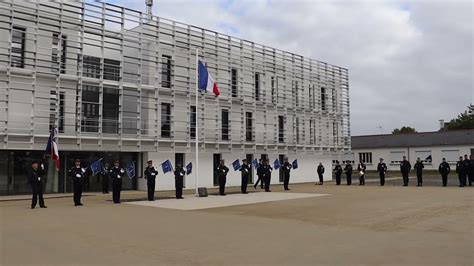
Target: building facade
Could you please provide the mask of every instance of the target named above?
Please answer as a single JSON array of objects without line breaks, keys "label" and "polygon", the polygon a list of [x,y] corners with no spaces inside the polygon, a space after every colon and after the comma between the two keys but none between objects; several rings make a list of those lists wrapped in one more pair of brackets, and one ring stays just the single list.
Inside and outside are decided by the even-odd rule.
[{"label": "building facade", "polygon": [[[217,184],[212,170],[220,158],[226,159],[228,165],[235,159],[269,158],[271,162],[286,155],[290,160],[298,159],[300,167],[292,176],[292,182],[307,182],[316,180],[315,168],[319,161],[330,167],[332,156],[350,152],[349,83],[347,69],[216,32],[157,17],[150,17],[143,13],[120,6],[98,2],[46,1],[0,1],[0,155],[7,160],[0,161],[0,194],[26,193],[29,189],[24,173],[33,159],[42,159],[50,129],[57,126],[59,133],[59,147],[62,166],[58,174],[50,166],[46,188],[48,192],[71,192],[72,186],[65,173],[76,157],[83,159],[85,166],[99,158],[108,161],[119,158],[123,165],[134,163],[140,178],[146,160],[153,159],[156,166],[167,159],[185,164],[195,160],[196,123],[199,123],[199,147],[200,186],[212,187]],[[219,97],[199,92],[199,104],[195,106],[196,88],[196,50],[219,86],[221,93]],[[164,175],[160,172],[157,182],[157,190],[174,189],[174,180],[171,174]],[[139,178],[127,180],[123,186],[128,189],[143,189],[146,183]],[[239,185],[241,173],[230,171],[227,185]],[[100,180],[91,176],[86,187],[91,190],[99,189]],[[186,178],[185,187],[194,187],[195,172]],[[272,183],[279,183],[281,179],[274,173]]]}]

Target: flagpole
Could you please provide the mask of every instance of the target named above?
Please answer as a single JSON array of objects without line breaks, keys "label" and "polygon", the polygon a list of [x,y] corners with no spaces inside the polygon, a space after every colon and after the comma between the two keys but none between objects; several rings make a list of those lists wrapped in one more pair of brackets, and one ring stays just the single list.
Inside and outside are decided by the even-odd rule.
[{"label": "flagpole", "polygon": [[196,119],[196,123],[195,128],[196,126],[195,139],[195,148],[196,164],[195,169],[196,167],[196,181],[195,179],[196,185],[195,192],[196,196],[199,196],[198,192],[199,172],[199,154],[198,156],[199,151],[198,147],[199,131],[199,119],[198,112],[199,108],[198,103],[198,96],[199,92],[198,87],[198,48],[196,48],[196,60],[195,64],[196,70],[195,77],[196,89],[195,106],[196,106],[195,110]]}]

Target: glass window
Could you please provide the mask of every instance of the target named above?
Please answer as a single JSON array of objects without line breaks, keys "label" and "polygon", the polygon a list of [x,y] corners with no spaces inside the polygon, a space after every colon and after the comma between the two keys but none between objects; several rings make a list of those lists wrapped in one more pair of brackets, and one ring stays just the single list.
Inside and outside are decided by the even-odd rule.
[{"label": "glass window", "polygon": [[260,75],[259,73],[255,73],[254,79],[255,95],[255,100],[258,101],[260,100]]},{"label": "glass window", "polygon": [[171,136],[171,105],[168,103],[162,103],[161,106],[161,136],[165,138],[170,138]]},{"label": "glass window", "polygon": [[96,78],[100,78],[101,74],[101,59],[97,57],[83,55],[83,76],[86,77]]},{"label": "glass window", "polygon": [[237,97],[238,93],[238,78],[237,73],[238,73],[236,68],[232,68],[231,71],[231,85],[232,97]]},{"label": "glass window", "polygon": [[253,124],[252,113],[250,112],[246,112],[246,141],[252,141],[253,139]]},{"label": "glass window", "polygon": [[167,88],[171,88],[171,56],[165,55],[163,55],[162,58],[162,87]]},{"label": "glass window", "polygon": [[84,85],[82,89],[82,108],[81,113],[82,111],[81,130],[83,132],[99,132],[99,87],[95,86]]},{"label": "glass window", "polygon": [[359,153],[359,161],[361,161],[368,164],[372,164],[372,154],[371,152],[368,152],[364,153]]},{"label": "glass window", "polygon": [[300,132],[299,127],[300,129],[299,124],[299,119],[300,118],[296,117],[295,122],[296,126],[295,124],[296,139],[296,143],[299,144],[300,142]]},{"label": "glass window", "polygon": [[431,163],[432,161],[431,150],[423,150],[419,151],[415,151],[415,156],[416,158],[420,158],[421,161],[427,163]]},{"label": "glass window", "polygon": [[458,161],[459,155],[459,150],[442,150],[442,158],[445,158],[448,163],[456,163]]},{"label": "glass window", "polygon": [[[56,92],[52,90],[50,93],[50,125],[49,130],[51,130],[56,124],[56,119],[58,119],[58,132],[63,134],[64,130],[64,122],[65,114],[64,116],[65,106],[65,93],[60,91],[59,96],[59,98]],[[58,110],[59,111],[56,111],[56,107],[59,103]]]},{"label": "glass window", "polygon": [[190,137],[191,139],[195,139],[196,137],[196,106],[191,106],[190,119]]},{"label": "glass window", "polygon": [[12,33],[11,54],[11,66],[14,67],[24,68],[25,52],[25,29],[17,27],[13,27]]},{"label": "glass window", "polygon": [[127,89],[129,88],[123,90],[123,95],[122,118],[122,134],[138,134],[138,123],[139,119],[138,104],[138,91],[135,89]]},{"label": "glass window", "polygon": [[271,79],[271,91],[272,103],[275,104],[276,104],[277,100],[276,102],[276,80],[274,76],[272,76]]},{"label": "glass window", "polygon": [[119,90],[116,88],[112,88],[104,88],[103,98],[102,115],[103,119],[102,120],[102,132],[104,133],[117,134],[118,132],[119,120],[118,122],[119,114]]},{"label": "glass window", "polygon": [[390,160],[391,164],[397,164],[399,163],[403,160],[403,156],[405,156],[405,151],[391,151],[390,154]]},{"label": "glass window", "polygon": [[61,35],[58,33],[53,33],[52,44],[52,59],[51,57],[53,71],[57,71],[60,70],[60,73],[65,73],[66,65],[66,56],[67,40],[65,35]]},{"label": "glass window", "polygon": [[222,140],[229,140],[229,115],[228,110],[224,109],[223,108],[221,113],[222,125]]},{"label": "glass window", "polygon": [[321,87],[321,109],[322,111],[326,111],[326,92],[325,88]]},{"label": "glass window", "polygon": [[119,81],[120,79],[120,61],[115,60],[111,59],[104,59],[104,76],[103,78],[108,80]]},{"label": "glass window", "polygon": [[279,143],[284,143],[284,117],[282,116],[278,116],[278,137]]}]

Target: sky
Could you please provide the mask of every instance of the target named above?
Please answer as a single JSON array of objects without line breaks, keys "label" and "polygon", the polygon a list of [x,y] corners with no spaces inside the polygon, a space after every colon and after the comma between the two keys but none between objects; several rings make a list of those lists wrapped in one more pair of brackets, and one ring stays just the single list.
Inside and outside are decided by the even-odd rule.
[{"label": "sky", "polygon": [[[347,68],[349,73],[351,116],[351,135],[390,133],[395,128],[410,126],[421,132],[439,130],[439,119],[448,121],[464,111],[469,104],[474,102],[473,71],[474,52],[473,41],[473,2],[469,0],[422,1],[382,0],[215,0],[154,0],[153,14],[158,16],[216,31]],[[145,0],[105,0],[105,1],[141,11],[145,11]]]}]

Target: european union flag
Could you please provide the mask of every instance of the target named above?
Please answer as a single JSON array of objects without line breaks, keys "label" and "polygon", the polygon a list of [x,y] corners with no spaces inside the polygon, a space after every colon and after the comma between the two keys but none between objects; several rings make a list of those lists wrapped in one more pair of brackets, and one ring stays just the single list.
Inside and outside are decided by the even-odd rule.
[{"label": "european union flag", "polygon": [[94,176],[98,173],[102,171],[102,167],[101,160],[103,159],[101,159],[94,161],[90,166],[90,167],[92,171],[93,176]]},{"label": "european union flag", "polygon": [[188,175],[192,173],[192,162],[191,162],[187,164],[186,167],[186,174]]},{"label": "european union flag", "polygon": [[252,162],[253,165],[256,170],[258,167],[258,160],[256,159],[255,158]]},{"label": "european union flag", "polygon": [[135,176],[135,166],[134,162],[132,162],[128,164],[127,169],[126,167],[127,174],[129,177],[130,178],[136,177]]},{"label": "european union flag", "polygon": [[171,172],[172,172],[172,165],[170,161],[168,160],[166,160],[166,161],[162,163],[162,169],[164,173]]},{"label": "european union flag", "polygon": [[235,171],[239,170],[241,168],[240,161],[238,158],[237,160],[236,160],[232,163],[234,170]]},{"label": "european union flag", "polygon": [[297,169],[298,167],[298,162],[296,158],[292,163],[292,167],[293,169]]},{"label": "european union flag", "polygon": [[281,166],[280,162],[277,158],[274,162],[274,168],[275,170],[280,168]]}]

